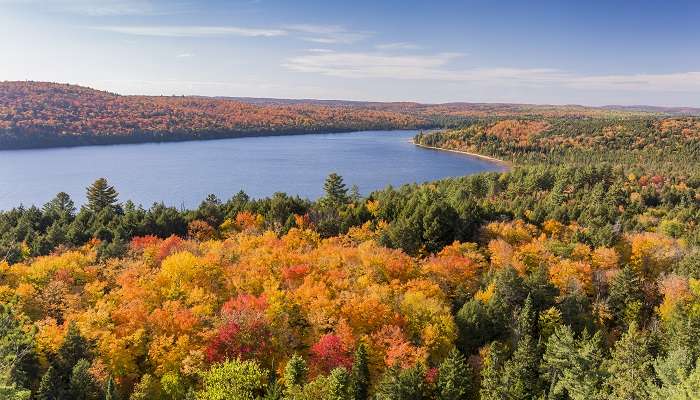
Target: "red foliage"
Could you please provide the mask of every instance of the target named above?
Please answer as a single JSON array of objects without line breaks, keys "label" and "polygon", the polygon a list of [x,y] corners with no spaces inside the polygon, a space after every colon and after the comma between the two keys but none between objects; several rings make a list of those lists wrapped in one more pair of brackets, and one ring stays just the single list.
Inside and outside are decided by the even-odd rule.
[{"label": "red foliage", "polygon": [[270,342],[271,335],[268,322],[265,316],[268,304],[264,296],[257,297],[249,294],[243,294],[223,304],[221,312],[224,323],[210,342],[205,352],[206,357],[209,362],[218,362],[223,360],[235,358],[263,360],[271,351]]},{"label": "red foliage", "polygon": [[311,353],[312,367],[319,373],[326,374],[338,367],[343,367],[350,370],[352,363],[352,355],[350,349],[347,349],[338,335],[332,334],[326,334],[320,338],[318,342],[312,346]]},{"label": "red foliage", "polygon": [[130,250],[140,252],[147,248],[155,245],[159,243],[161,239],[153,235],[133,237],[130,243]]},{"label": "red foliage", "polygon": [[184,242],[180,237],[173,235],[161,241],[157,254],[157,258],[160,262],[170,255],[176,253],[180,249]]}]

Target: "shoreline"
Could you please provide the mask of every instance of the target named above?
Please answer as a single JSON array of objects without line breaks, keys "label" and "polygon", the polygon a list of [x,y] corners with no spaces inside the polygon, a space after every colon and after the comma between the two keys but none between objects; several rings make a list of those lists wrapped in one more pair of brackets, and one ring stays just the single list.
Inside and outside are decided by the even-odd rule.
[{"label": "shoreline", "polygon": [[503,166],[509,170],[514,166],[510,162],[492,157],[470,152],[458,150],[429,146],[417,143],[413,140],[412,138],[410,142],[416,146],[423,148],[428,149],[443,151],[461,154],[487,161]]}]

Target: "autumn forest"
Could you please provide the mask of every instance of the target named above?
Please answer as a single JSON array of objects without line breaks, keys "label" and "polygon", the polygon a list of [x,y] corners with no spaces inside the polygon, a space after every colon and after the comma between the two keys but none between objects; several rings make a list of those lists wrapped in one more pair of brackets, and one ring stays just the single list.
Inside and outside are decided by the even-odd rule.
[{"label": "autumn forest", "polygon": [[87,186],[83,207],[63,192],[41,207],[18,207],[0,212],[0,399],[220,400],[229,399],[306,400],[480,400],[700,399],[700,117],[669,111],[513,105],[252,101],[226,99],[123,96],[73,86],[25,82],[0,84],[0,147],[9,148],[181,139],[368,129],[432,128],[415,136],[415,144],[484,155],[507,162],[510,170],[388,188],[363,196],[347,187],[341,176],[331,173],[324,183],[324,196],[315,200],[279,193],[259,200],[241,192],[226,200],[210,195],[194,209],[173,208],[161,203],[145,206],[123,199],[107,178]]}]

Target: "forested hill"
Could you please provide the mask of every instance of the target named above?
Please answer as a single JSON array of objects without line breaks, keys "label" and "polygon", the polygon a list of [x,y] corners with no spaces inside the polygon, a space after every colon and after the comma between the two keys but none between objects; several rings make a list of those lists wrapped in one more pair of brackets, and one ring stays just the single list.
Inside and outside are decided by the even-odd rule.
[{"label": "forested hill", "polygon": [[[335,131],[401,129],[458,126],[468,118],[488,117],[621,117],[675,113],[674,109],[664,109],[652,114],[645,109],[624,110],[612,108],[512,104],[454,103],[432,105],[406,102],[387,103],[367,102],[238,98],[215,98],[192,96],[124,96],[73,85],[38,82],[0,82],[0,149],[4,149],[181,140],[207,139],[256,135],[292,134]],[[677,112],[689,112],[685,109]]]}]

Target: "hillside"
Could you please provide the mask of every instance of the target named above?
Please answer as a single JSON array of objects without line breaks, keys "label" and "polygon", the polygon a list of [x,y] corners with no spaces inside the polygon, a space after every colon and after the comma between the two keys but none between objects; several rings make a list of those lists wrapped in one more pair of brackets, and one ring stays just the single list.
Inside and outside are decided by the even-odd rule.
[{"label": "hillside", "polygon": [[[0,149],[6,149],[161,141],[206,139],[258,135],[293,134],[334,131],[431,128],[455,126],[470,118],[481,117],[625,117],[651,114],[639,109],[628,111],[611,108],[597,108],[572,105],[566,106],[471,103],[423,104],[408,102],[385,103],[332,100],[296,100],[241,98],[214,98],[194,96],[124,96],[74,85],[39,82],[0,82]],[[663,109],[656,113],[673,114],[673,109]]]}]

